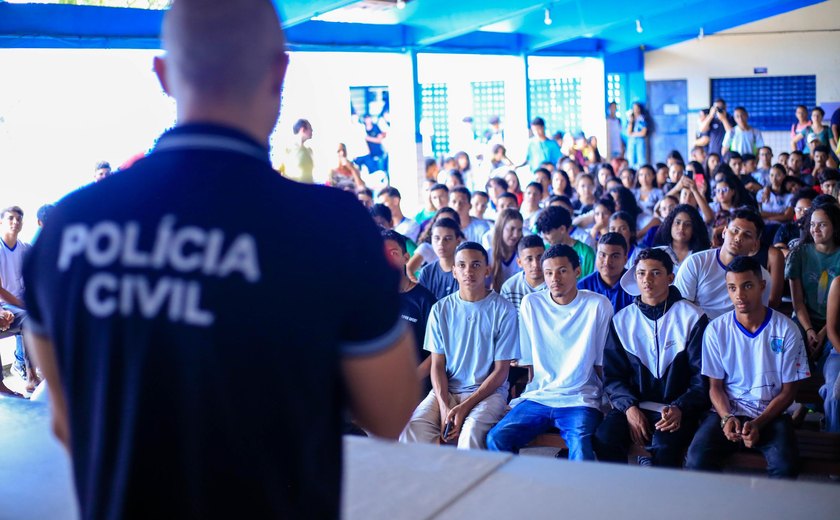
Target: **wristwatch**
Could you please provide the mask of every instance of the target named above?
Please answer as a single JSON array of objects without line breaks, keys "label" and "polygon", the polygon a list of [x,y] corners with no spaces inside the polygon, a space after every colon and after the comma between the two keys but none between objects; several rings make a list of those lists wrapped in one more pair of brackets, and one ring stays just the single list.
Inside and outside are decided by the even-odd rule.
[{"label": "wristwatch", "polygon": [[728,414],[721,418],[720,425],[720,427],[723,429],[728,421],[730,419],[734,417],[734,415]]}]

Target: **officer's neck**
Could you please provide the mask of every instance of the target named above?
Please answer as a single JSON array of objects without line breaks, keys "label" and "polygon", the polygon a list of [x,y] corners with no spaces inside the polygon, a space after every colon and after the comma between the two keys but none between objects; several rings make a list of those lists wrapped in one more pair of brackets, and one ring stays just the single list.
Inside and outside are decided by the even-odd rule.
[{"label": "officer's neck", "polygon": [[220,102],[179,101],[177,105],[177,116],[178,126],[193,123],[210,123],[235,129],[246,134],[268,148],[270,131],[265,129],[265,116],[261,114],[252,114],[253,110],[245,107],[232,107]]}]

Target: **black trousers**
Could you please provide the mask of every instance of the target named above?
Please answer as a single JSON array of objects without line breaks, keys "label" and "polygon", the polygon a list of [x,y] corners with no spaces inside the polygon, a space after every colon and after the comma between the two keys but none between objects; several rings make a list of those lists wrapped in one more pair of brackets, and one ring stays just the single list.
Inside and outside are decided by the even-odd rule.
[{"label": "black trousers", "polygon": [[[647,419],[653,432],[649,444],[645,447],[652,455],[652,461],[654,465],[668,467],[682,467],[685,452],[691,441],[698,424],[697,418],[689,415],[684,415],[681,421],[681,426],[676,432],[663,432],[655,430],[654,426],[661,418],[661,413],[646,410],[641,410]],[[594,446],[598,460],[619,463],[627,463],[631,441],[629,425],[625,413],[618,410],[612,409],[608,414],[597,430],[594,439]]]}]

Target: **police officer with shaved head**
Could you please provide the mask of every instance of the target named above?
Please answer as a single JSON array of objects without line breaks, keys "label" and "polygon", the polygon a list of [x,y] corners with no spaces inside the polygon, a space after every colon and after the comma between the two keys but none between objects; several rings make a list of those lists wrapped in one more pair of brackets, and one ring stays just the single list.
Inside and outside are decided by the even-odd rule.
[{"label": "police officer with shaved head", "polygon": [[[412,335],[399,317],[398,275],[387,263],[378,231],[353,196],[338,190],[300,184],[276,175],[269,161],[268,140],[277,120],[288,59],[278,14],[270,0],[175,0],[164,18],[162,37],[165,55],[154,59],[154,69],[164,90],[176,100],[178,125],[163,134],[152,152],[125,171],[72,194],[59,203],[25,265],[31,340],[37,361],[50,384],[56,434],[70,452],[83,519],[252,517],[257,518],[337,518],[339,509],[342,411],[348,406],[357,424],[375,435],[396,439],[419,396]],[[305,209],[315,207],[305,226],[277,226],[298,221]]]}]

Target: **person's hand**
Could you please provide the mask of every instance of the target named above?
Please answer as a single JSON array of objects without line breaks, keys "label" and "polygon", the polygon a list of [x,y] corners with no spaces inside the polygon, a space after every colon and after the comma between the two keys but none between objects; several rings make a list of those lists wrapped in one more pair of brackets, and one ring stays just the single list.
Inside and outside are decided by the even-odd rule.
[{"label": "person's hand", "polygon": [[14,316],[12,312],[7,310],[2,310],[0,313],[0,332],[4,332],[8,330],[14,320]]},{"label": "person's hand", "polygon": [[660,431],[667,432],[673,432],[678,431],[681,425],[682,413],[679,407],[673,405],[662,408],[662,418],[655,424],[655,428]]},{"label": "person's hand", "polygon": [[723,430],[724,434],[729,441],[733,442],[740,442],[742,433],[740,421],[735,417],[731,416],[724,425]]},{"label": "person's hand", "polygon": [[443,434],[446,428],[447,418],[449,414],[450,410],[449,406],[439,403],[440,417],[441,438],[443,438]]},{"label": "person's hand", "polygon": [[811,327],[806,333],[806,345],[809,353],[809,357],[814,358],[819,354],[819,334]]},{"label": "person's hand", "polygon": [[645,446],[651,439],[651,430],[650,425],[647,419],[640,409],[636,406],[631,406],[626,412],[626,416],[630,430],[631,439],[634,444],[641,446]]},{"label": "person's hand", "polygon": [[413,272],[408,272],[410,271],[406,270],[406,274],[409,280],[414,283],[416,284],[420,282],[419,281]]},{"label": "person's hand", "polygon": [[448,442],[456,439],[459,435],[465,419],[470,410],[462,403],[451,408],[447,416],[447,422],[452,421],[453,425],[448,436],[444,440]]},{"label": "person's hand", "polygon": [[758,426],[754,425],[752,421],[746,421],[743,425],[742,429],[742,433],[741,437],[744,443],[745,447],[750,448],[755,447],[759,440],[759,436],[760,430]]}]

